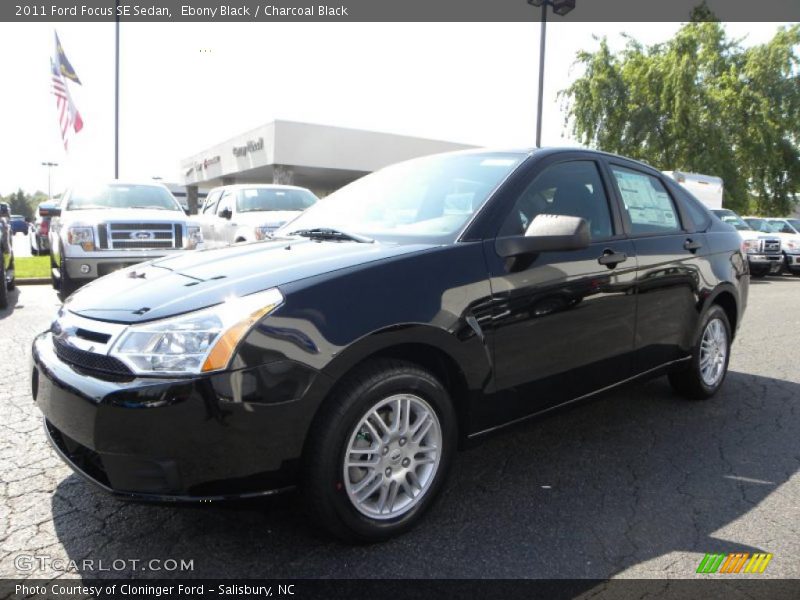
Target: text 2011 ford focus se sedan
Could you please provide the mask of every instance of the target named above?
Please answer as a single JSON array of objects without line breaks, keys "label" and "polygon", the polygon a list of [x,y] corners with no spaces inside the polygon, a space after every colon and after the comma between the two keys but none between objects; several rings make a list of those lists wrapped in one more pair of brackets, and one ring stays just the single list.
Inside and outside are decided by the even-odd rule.
[{"label": "text 2011 ford focus se sedan", "polygon": [[54,447],[75,470],[119,496],[143,499],[205,500],[272,493],[298,485],[316,521],[338,536],[363,541],[382,539],[408,529],[425,511],[441,489],[457,446],[463,441],[638,377],[667,374],[676,391],[693,400],[712,396],[723,383],[735,331],[745,309],[749,277],[738,234],[667,177],[647,166],[616,156],[582,150],[475,151],[420,158],[373,173],[331,195],[279,230],[274,240],[171,257],[132,267],[95,281],[68,299],[49,331],[38,336],[33,345],[32,389]]}]

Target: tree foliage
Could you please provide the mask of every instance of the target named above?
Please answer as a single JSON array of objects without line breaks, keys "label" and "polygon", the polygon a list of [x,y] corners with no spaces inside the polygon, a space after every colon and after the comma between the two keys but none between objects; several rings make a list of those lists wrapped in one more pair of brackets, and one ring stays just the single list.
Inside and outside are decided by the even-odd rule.
[{"label": "tree foliage", "polygon": [[596,52],[579,52],[576,62],[584,67],[583,75],[561,93],[567,102],[567,123],[581,142],[592,147],[642,160],[661,170],[681,170],[721,176],[725,183],[725,205],[743,212],[749,208],[765,215],[785,215],[792,210],[800,182],[800,26],[780,28],[770,42],[746,48],[727,36],[724,28],[703,4],[693,12],[693,21],[684,25],[670,41],[645,47],[628,35],[625,49],[612,54],[605,37]]},{"label": "tree foliage", "polygon": [[42,192],[38,191],[31,195],[26,193],[21,189],[18,189],[17,192],[12,193],[5,197],[0,197],[0,201],[8,203],[11,214],[18,214],[24,216],[26,220],[31,221],[35,220],[36,216],[36,211],[39,204],[47,200],[47,196]]}]

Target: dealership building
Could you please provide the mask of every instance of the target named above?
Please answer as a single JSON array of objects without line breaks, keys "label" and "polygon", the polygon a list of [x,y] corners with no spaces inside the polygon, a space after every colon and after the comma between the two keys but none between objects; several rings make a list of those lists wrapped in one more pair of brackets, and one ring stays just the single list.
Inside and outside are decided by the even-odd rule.
[{"label": "dealership building", "polygon": [[181,169],[190,208],[197,203],[198,189],[238,183],[271,183],[296,185],[308,188],[321,197],[364,175],[383,167],[404,160],[441,152],[473,148],[469,145],[386,133],[288,121],[277,120],[236,136],[181,161]]}]

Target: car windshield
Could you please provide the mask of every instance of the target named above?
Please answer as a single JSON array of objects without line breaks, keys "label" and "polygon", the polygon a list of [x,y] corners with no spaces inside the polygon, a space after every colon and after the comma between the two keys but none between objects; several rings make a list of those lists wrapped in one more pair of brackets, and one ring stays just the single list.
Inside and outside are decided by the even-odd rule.
[{"label": "car windshield", "polygon": [[299,230],[330,229],[339,230],[385,241],[413,243],[419,242],[445,243],[454,241],[464,226],[486,201],[492,191],[522,162],[526,155],[521,153],[492,153],[445,154],[413,160],[388,167],[359,179],[327,197],[279,230],[275,235],[287,235]]},{"label": "car windshield", "polygon": [[746,231],[752,229],[742,218],[732,211],[713,211],[723,222],[734,226],[737,230]]},{"label": "car windshield", "polygon": [[800,233],[800,219],[786,219],[786,223],[787,221],[795,231],[795,232]]},{"label": "car windshield", "polygon": [[750,226],[757,231],[764,233],[774,233],[780,231],[780,227],[776,224],[760,218],[748,218],[747,221]]},{"label": "car windshield", "polygon": [[310,207],[317,202],[317,198],[310,192],[304,189],[280,188],[245,188],[240,191],[237,201],[237,212],[276,211],[302,211]]},{"label": "car windshield", "polygon": [[103,186],[76,188],[70,195],[67,204],[67,210],[79,210],[103,208],[113,209],[124,208],[143,208],[164,210],[181,211],[180,206],[170,192],[163,187],[150,185],[140,185],[112,184]]}]

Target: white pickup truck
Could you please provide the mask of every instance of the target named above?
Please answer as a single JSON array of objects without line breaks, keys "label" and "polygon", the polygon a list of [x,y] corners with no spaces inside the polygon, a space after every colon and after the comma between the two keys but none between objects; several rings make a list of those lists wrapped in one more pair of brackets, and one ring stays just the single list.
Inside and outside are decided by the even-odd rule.
[{"label": "white pickup truck", "polygon": [[52,283],[63,300],[83,284],[119,269],[173,253],[202,247],[203,241],[200,225],[189,218],[166,187],[155,183],[129,183],[114,181],[106,184],[74,187],[65,193],[58,209],[49,209],[52,216],[49,232]]}]

